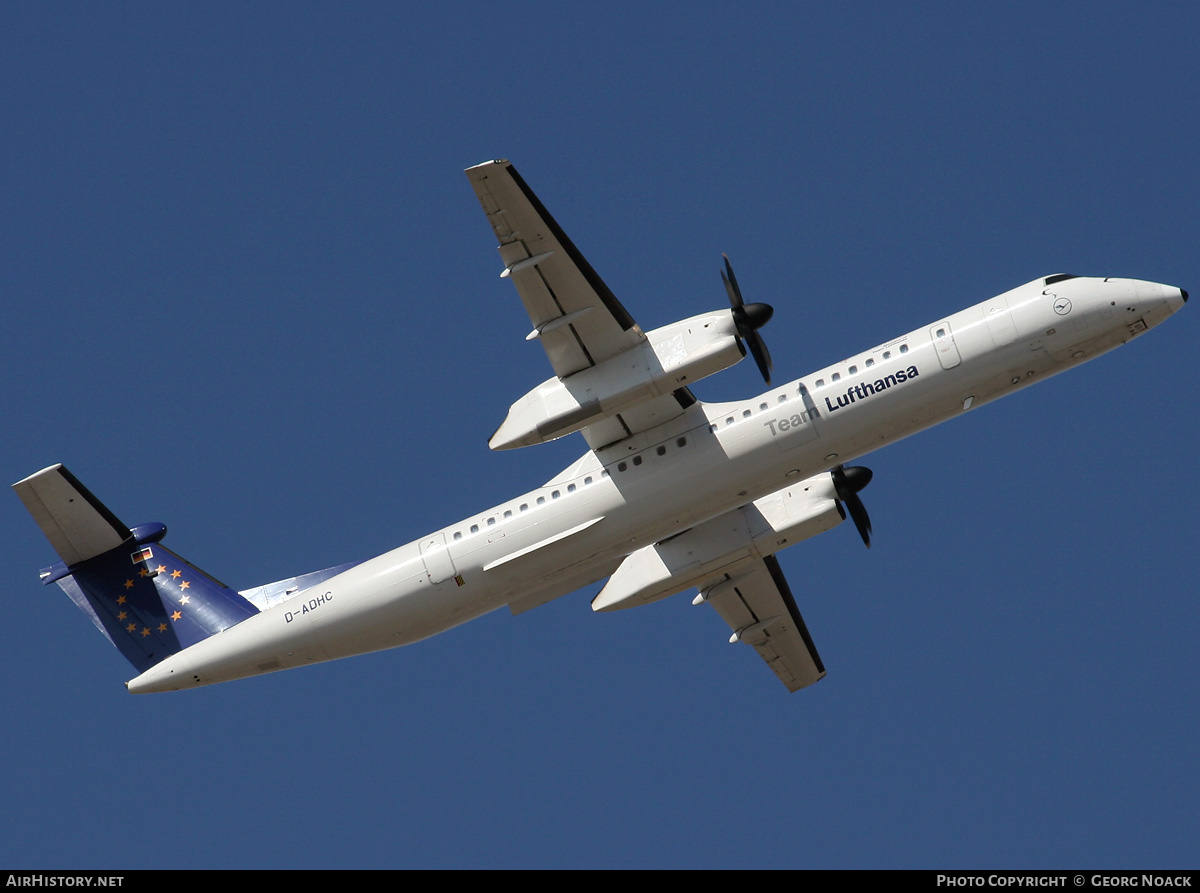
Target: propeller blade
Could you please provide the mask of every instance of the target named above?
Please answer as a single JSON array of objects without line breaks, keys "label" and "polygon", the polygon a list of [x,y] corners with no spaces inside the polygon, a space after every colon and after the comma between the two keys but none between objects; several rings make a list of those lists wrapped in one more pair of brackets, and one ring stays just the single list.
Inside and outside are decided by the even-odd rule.
[{"label": "propeller blade", "polygon": [[862,539],[866,547],[870,548],[872,528],[868,513],[858,493],[869,484],[874,474],[866,467],[856,466],[848,468],[840,465],[831,471],[837,497],[843,503]]},{"label": "propeller blade", "polygon": [[722,278],[732,307],[736,310],[742,306],[744,302],[733,270],[727,255],[723,254],[725,269],[722,273]]},{"label": "propeller blade", "polygon": [[770,353],[758,330],[770,320],[773,314],[773,307],[764,303],[745,304],[739,285],[727,255],[723,254],[725,269],[720,272],[731,304],[732,314],[738,334],[753,357],[760,372],[769,387],[771,380],[770,375],[773,365]]},{"label": "propeller blade", "polygon": [[846,507],[866,547],[870,549],[872,528],[869,517],[864,505],[856,493],[846,502]]},{"label": "propeller blade", "polygon": [[770,373],[773,367],[770,353],[764,341],[755,331],[750,337],[745,339],[748,347],[767,386],[771,385]]}]

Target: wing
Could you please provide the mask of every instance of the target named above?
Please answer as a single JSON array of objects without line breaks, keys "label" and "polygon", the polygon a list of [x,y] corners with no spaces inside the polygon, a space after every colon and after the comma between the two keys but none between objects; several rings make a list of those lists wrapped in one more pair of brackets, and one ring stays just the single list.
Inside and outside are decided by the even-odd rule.
[{"label": "wing", "polygon": [[[561,380],[638,346],[646,340],[645,334],[508,161],[498,159],[467,169],[466,173],[498,240],[504,269],[500,276],[513,280],[533,327],[527,340],[540,340],[555,373]],[[656,399],[582,430],[593,449],[676,417],[696,400],[684,387],[673,394]]]},{"label": "wing", "polygon": [[773,555],[751,562],[702,586],[701,591],[706,601],[712,605],[733,631],[732,641],[742,641],[751,645],[791,692],[815,683],[825,676],[825,669],[795,602],[779,563]]},{"label": "wing", "polygon": [[558,377],[563,378],[637,345],[645,338],[639,327],[508,161],[492,161],[468,169],[466,173],[499,242],[499,251],[506,268],[501,275],[513,280],[534,328],[532,335],[540,340]]}]

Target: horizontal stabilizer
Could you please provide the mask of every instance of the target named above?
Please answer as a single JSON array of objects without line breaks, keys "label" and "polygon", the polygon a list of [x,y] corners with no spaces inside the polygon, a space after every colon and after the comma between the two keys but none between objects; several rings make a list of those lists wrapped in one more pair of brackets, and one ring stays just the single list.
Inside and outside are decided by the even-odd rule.
[{"label": "horizontal stabilizer", "polygon": [[114,549],[131,538],[131,531],[60,463],[46,468],[12,486],[38,525],[67,566],[75,565]]}]

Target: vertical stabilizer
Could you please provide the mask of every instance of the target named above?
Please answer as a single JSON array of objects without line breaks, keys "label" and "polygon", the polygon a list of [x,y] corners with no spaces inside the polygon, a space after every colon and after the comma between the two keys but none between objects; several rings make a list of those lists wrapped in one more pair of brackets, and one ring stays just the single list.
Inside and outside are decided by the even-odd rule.
[{"label": "vertical stabilizer", "polygon": [[160,544],[167,528],[158,522],[129,529],[63,466],[55,465],[12,485],[63,561],[42,571],[43,583],[56,582],[140,673],[177,652],[258,613],[258,609],[234,591]]}]

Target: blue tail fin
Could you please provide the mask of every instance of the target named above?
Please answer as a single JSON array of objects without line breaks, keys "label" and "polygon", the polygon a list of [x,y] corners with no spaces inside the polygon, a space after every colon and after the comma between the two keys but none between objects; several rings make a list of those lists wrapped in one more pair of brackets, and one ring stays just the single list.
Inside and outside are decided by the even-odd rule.
[{"label": "blue tail fin", "polygon": [[258,613],[258,609],[245,598],[161,545],[166,526],[156,523],[128,529],[62,465],[55,465],[12,485],[63,561],[41,572],[44,583],[56,582],[140,673],[169,656]]}]

